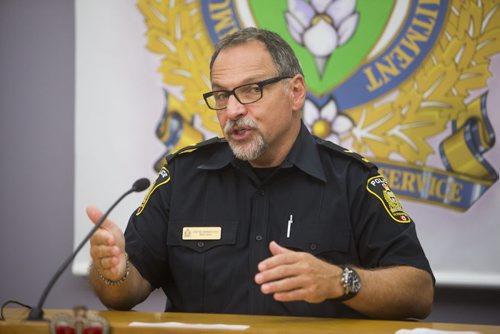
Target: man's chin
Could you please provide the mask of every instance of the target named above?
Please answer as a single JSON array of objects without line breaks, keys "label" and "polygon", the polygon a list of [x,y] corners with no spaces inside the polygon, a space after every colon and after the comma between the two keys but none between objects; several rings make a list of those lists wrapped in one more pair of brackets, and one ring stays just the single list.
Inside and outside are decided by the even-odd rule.
[{"label": "man's chin", "polygon": [[230,141],[228,140],[231,149],[234,155],[240,160],[247,161],[251,161],[257,159],[260,155],[260,153],[255,152],[255,149],[251,147],[251,143],[245,143]]}]

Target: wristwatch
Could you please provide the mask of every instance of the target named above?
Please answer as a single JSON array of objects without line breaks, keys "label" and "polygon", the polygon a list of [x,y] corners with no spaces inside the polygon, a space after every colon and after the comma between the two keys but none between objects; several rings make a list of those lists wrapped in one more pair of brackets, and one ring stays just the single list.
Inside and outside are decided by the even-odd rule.
[{"label": "wristwatch", "polygon": [[342,272],[340,282],[344,290],[344,295],[340,296],[341,297],[334,299],[337,301],[345,301],[350,299],[357,295],[357,294],[361,289],[362,285],[361,280],[357,272],[352,268],[348,266],[341,266]]}]

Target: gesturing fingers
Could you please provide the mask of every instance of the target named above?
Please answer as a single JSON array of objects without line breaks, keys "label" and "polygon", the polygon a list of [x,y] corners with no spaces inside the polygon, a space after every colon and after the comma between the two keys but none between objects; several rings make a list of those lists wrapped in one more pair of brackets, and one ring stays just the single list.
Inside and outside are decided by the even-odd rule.
[{"label": "gesturing fingers", "polygon": [[300,253],[287,249],[278,245],[276,242],[272,241],[269,246],[269,248],[273,256],[269,257],[258,264],[259,271],[264,271],[281,265],[293,263],[297,261],[297,257]]},{"label": "gesturing fingers", "polygon": [[112,256],[114,257],[105,257],[101,258],[98,260],[101,268],[105,270],[107,270],[111,269],[119,264],[119,260],[118,257]]},{"label": "gesturing fingers", "polygon": [[[105,220],[97,231],[92,236],[90,240],[90,253],[93,262],[93,266],[99,274],[108,279],[114,280],[122,277],[126,267],[125,240],[122,232],[118,226],[110,220]],[[93,223],[97,225],[101,221],[103,214],[100,210],[93,206],[89,206],[86,210],[88,216]]]},{"label": "gesturing fingers", "polygon": [[111,233],[105,230],[102,229],[98,229],[91,238],[90,241],[91,247],[102,245],[110,246],[114,246],[115,244],[115,239]]},{"label": "gesturing fingers", "polygon": [[309,254],[302,254],[298,253],[293,257],[287,257],[282,260],[286,261],[290,261],[270,267],[258,273],[255,278],[256,283],[261,285],[261,291],[266,294],[273,293],[290,291],[313,285],[315,284],[315,270],[307,258]]},{"label": "gesturing fingers", "polygon": [[261,291],[265,294],[273,294],[274,299],[280,301],[290,301],[303,300],[314,303],[321,302],[328,298],[331,298],[332,292],[332,282],[337,282],[340,269],[317,258],[311,254],[303,252],[295,252],[282,247],[275,243],[270,243],[270,251],[274,255],[258,264],[259,273],[255,275],[255,282],[261,285]]},{"label": "gesturing fingers", "polygon": [[96,245],[92,247],[91,246],[90,253],[91,256],[94,261],[98,260],[102,258],[110,257],[114,257],[118,256],[121,252],[119,248],[120,247],[115,246],[97,245]]},{"label": "gesturing fingers", "polygon": [[261,291],[265,294],[277,293],[284,292],[288,292],[293,291],[299,289],[304,286],[304,282],[302,282],[303,278],[299,276],[293,276],[267,282],[261,285]]},{"label": "gesturing fingers", "polygon": [[305,301],[311,303],[318,303],[323,302],[326,298],[321,297],[321,295],[317,293],[310,288],[301,288],[295,290],[284,292],[279,292],[274,294],[273,297],[276,300],[282,302],[301,301]]},{"label": "gesturing fingers", "polygon": [[321,288],[320,282],[314,281],[307,281],[308,277],[299,276],[295,277],[291,277],[263,284],[261,287],[261,291],[265,294],[273,294],[273,298],[278,301],[284,302],[297,301],[306,301],[312,303],[318,303],[323,301],[327,298],[322,287]]},{"label": "gesturing fingers", "polygon": [[303,273],[308,271],[309,264],[305,261],[303,261],[303,255],[298,253],[292,255],[276,256],[270,258],[260,263],[258,267],[259,271],[255,278],[256,283],[261,284],[282,279],[289,277],[298,276]]}]

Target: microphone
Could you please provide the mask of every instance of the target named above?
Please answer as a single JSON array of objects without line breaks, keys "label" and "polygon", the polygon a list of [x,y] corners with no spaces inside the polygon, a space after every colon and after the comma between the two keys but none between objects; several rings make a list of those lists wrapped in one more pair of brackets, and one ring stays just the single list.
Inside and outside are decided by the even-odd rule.
[{"label": "microphone", "polygon": [[32,308],[26,320],[43,320],[43,315],[44,313],[42,307],[50,291],[59,277],[73,260],[84,245],[92,236],[103,223],[109,214],[123,198],[133,192],[140,192],[148,188],[151,182],[146,178],[141,178],[134,182],[131,188],[126,192],[117,200],[114,203],[101,218],[73,252],[62,264],[47,285],[40,298],[36,307]]}]

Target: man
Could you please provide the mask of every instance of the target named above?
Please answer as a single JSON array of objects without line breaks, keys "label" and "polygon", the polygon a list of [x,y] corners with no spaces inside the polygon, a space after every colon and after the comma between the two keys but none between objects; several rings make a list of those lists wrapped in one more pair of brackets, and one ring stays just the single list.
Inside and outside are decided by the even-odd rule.
[{"label": "man", "polygon": [[[290,46],[275,33],[255,28],[247,28],[223,39],[217,46],[210,64],[212,91],[203,95],[208,107],[215,111],[226,138],[210,140],[171,155],[142,204],[130,220],[124,236],[116,225],[108,220],[91,240],[92,267],[90,277],[97,294],[106,306],[116,309],[129,309],[146,298],[153,289],[162,288],[168,297],[168,309],[173,311],[314,316],[325,317],[424,318],[430,313],[433,297],[433,278],[431,270],[417,238],[414,223],[402,209],[392,212],[384,194],[388,185],[374,165],[354,153],[312,136],[301,121],[301,111],[306,97],[306,88],[301,68]],[[86,212],[95,223],[103,214],[91,206]]]}]

